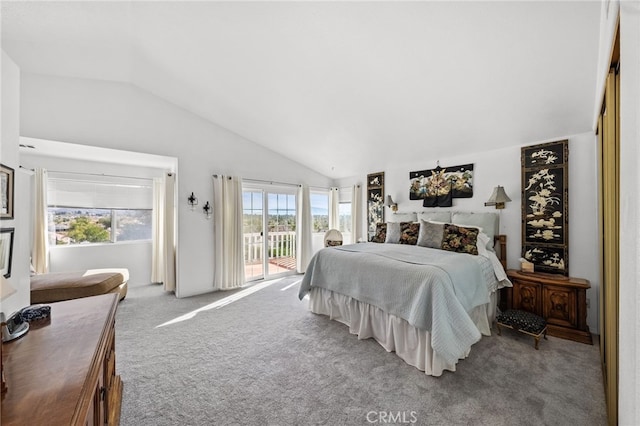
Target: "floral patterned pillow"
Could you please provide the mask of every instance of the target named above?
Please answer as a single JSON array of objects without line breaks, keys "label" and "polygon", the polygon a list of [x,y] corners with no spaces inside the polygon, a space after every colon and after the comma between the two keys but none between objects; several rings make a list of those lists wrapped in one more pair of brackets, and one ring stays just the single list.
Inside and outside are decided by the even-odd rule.
[{"label": "floral patterned pillow", "polygon": [[371,242],[382,243],[384,243],[386,239],[387,225],[386,223],[380,223],[376,224],[376,230],[371,240]]},{"label": "floral patterned pillow", "polygon": [[400,229],[401,233],[399,241],[400,244],[416,245],[417,243],[420,227],[420,223],[408,222],[400,222]]},{"label": "floral patterned pillow", "polygon": [[477,240],[479,231],[477,228],[465,227],[449,224],[445,224],[444,227],[443,239],[441,249],[461,253],[466,253],[474,255],[478,255],[477,245]]}]

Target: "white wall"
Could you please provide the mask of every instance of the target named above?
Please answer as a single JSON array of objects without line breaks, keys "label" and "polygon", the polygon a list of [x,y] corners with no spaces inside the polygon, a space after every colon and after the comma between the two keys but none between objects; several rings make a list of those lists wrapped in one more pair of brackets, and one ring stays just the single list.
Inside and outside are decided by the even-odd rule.
[{"label": "white wall", "polygon": [[624,2],[620,6],[621,81],[620,118],[620,244],[619,316],[619,425],[640,425],[640,347],[640,271],[639,267],[640,253],[640,217],[637,212],[640,207],[640,174],[637,169],[640,162],[640,78],[640,2]]},{"label": "white wall", "polygon": [[20,77],[19,69],[12,59],[2,50],[1,63],[1,125],[0,161],[5,165],[14,169],[14,219],[9,220],[5,219],[0,222],[1,228],[15,228],[11,275],[7,280],[11,286],[18,290],[13,295],[2,301],[0,310],[8,315],[21,308],[30,305],[30,285],[29,258],[31,231],[29,217],[30,213],[29,204],[31,185],[31,178],[29,174],[20,170],[18,158],[19,132]]},{"label": "white wall", "polygon": [[48,76],[23,73],[21,96],[21,135],[31,137],[177,157],[178,161],[178,280],[177,297],[183,297],[211,291],[213,287],[213,224],[200,213],[190,211],[186,202],[187,196],[193,191],[202,203],[212,199],[212,174],[228,174],[254,179],[274,180],[292,183],[306,183],[312,186],[328,187],[333,183],[330,179],[152,95],[129,84],[91,80]]},{"label": "white wall", "polygon": [[[492,207],[485,207],[484,203],[490,196],[494,187],[498,185],[504,186],[506,194],[513,200],[500,213],[500,233],[507,235],[508,268],[518,269],[521,255],[521,184],[520,147],[512,147],[504,149],[478,152],[444,158],[419,160],[411,159],[401,165],[388,165],[385,169],[385,197],[388,193],[398,204],[398,213],[428,210],[422,207],[422,200],[409,200],[409,172],[437,167],[437,159],[443,167],[474,163],[474,194],[472,198],[453,200],[453,206],[442,210],[476,211],[485,212],[497,211]],[[586,293],[590,303],[587,321],[592,332],[598,333],[598,306],[599,282],[597,232],[597,178],[595,171],[596,138],[593,134],[588,133],[569,137],[560,137],[553,140],[569,139],[569,271],[572,276],[588,279],[592,286]],[[339,186],[349,185],[367,180],[365,175],[339,180]],[[366,187],[363,191],[363,202],[366,207]],[[385,219],[393,213],[386,207]],[[364,227],[366,236],[366,210],[365,208]],[[527,145],[548,142],[550,141],[537,141]],[[372,174],[381,170],[370,170]]]},{"label": "white wall", "polygon": [[112,268],[127,268],[129,272],[129,285],[149,284],[151,280],[152,245],[150,241],[130,242],[114,244],[96,244],[52,247],[50,251],[50,272],[83,271],[89,269]]}]

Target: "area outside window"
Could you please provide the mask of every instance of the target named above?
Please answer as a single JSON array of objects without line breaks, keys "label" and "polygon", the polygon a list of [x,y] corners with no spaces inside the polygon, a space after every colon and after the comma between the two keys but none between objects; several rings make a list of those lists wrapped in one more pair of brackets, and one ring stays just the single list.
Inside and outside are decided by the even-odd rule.
[{"label": "area outside window", "polygon": [[48,221],[48,238],[51,246],[65,246],[85,244],[113,243],[137,241],[148,241],[152,239],[153,205],[152,179],[115,176],[86,174],[67,172],[50,172],[47,183]]},{"label": "area outside window", "polygon": [[152,240],[152,211],[148,209],[93,209],[74,207],[48,207],[49,223],[49,241],[51,245],[67,245],[97,243],[113,243],[127,241]]}]

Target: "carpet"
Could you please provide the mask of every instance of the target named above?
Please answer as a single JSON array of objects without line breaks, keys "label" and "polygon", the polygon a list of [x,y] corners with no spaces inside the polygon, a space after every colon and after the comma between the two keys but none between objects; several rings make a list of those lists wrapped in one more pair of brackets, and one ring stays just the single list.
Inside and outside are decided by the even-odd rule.
[{"label": "carpet", "polygon": [[298,301],[297,294],[301,275],[251,285],[244,289],[177,299],[157,285],[131,286],[127,297],[119,305],[116,318],[116,342],[117,370],[124,383],[121,425],[353,425],[388,424],[451,425],[606,425],[606,418],[599,350],[597,344],[592,346],[552,337],[541,341],[539,350],[534,350],[532,338],[510,330],[486,337],[473,346],[469,357],[459,362],[455,373],[446,372],[440,377],[430,377],[385,350],[372,339],[359,341],[344,325],[307,311],[308,300]]}]

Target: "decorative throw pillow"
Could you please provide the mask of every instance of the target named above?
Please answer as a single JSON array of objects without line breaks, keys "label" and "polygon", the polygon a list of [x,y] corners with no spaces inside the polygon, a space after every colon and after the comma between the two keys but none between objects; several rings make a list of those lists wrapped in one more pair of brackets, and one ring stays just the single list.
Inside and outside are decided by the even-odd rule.
[{"label": "decorative throw pillow", "polygon": [[444,223],[438,223],[421,220],[420,223],[419,235],[417,241],[417,245],[430,248],[441,249],[442,245],[444,229]]},{"label": "decorative throw pillow", "polygon": [[418,238],[419,231],[420,227],[420,224],[415,222],[400,222],[401,233],[399,243],[401,244],[416,245]]},{"label": "decorative throw pillow", "polygon": [[395,244],[399,243],[401,234],[401,230],[400,223],[389,222],[387,223],[386,236],[385,243],[395,243]]},{"label": "decorative throw pillow", "polygon": [[384,243],[386,239],[387,225],[386,223],[380,223],[376,224],[376,230],[371,240],[371,242],[380,243]]},{"label": "decorative throw pillow", "polygon": [[443,239],[441,249],[461,253],[466,253],[474,255],[478,255],[477,245],[477,239],[479,231],[477,228],[468,228],[451,224],[445,224],[444,226]]}]

